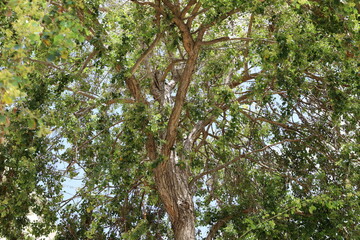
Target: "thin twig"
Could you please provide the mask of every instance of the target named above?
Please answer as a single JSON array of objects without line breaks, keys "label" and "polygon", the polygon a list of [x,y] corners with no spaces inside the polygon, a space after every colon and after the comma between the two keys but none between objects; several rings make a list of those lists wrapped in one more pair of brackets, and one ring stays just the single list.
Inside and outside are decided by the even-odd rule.
[{"label": "thin twig", "polygon": [[61,68],[49,62],[39,60],[30,58],[26,58],[29,60],[33,62],[35,62],[51,67],[59,70],[63,70]]},{"label": "thin twig", "polygon": [[210,45],[221,42],[234,41],[245,41],[247,42],[257,40],[264,41],[262,42],[276,43],[276,41],[268,39],[258,39],[247,37],[229,38],[231,37],[222,37],[220,38],[215,39],[208,41],[203,41],[202,40],[201,45]]},{"label": "thin twig", "polygon": [[236,157],[230,161],[220,165],[214,168],[203,172],[199,174],[192,179],[189,184],[190,185],[194,184],[195,182],[204,176],[217,171],[221,170],[238,161],[246,157],[255,153],[264,151],[267,149],[277,145],[282,144],[286,142],[294,142],[303,141],[303,139],[285,139],[283,140],[273,144],[268,145],[260,149],[258,149],[248,153],[240,155],[241,156]]},{"label": "thin twig", "polygon": [[100,51],[99,50],[95,50],[91,52],[87,58],[82,66],[79,70],[77,74],[78,75],[80,75],[87,66],[91,59],[95,57]]}]

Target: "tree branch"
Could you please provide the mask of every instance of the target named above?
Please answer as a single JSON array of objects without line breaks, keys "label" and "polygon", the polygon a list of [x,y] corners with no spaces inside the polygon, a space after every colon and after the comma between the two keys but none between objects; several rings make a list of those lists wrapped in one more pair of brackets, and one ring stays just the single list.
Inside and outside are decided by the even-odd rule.
[{"label": "tree branch", "polygon": [[201,30],[205,30],[205,31],[216,24],[216,23],[220,22],[228,17],[241,11],[240,9],[234,9],[228,12],[216,19],[212,22],[208,24],[202,24],[195,32],[195,33],[201,31]]},{"label": "tree branch", "polygon": [[200,135],[202,130],[203,129],[208,125],[214,121],[215,117],[213,116],[209,117],[209,118],[198,122],[192,130],[185,141],[184,146],[185,146],[185,150],[190,151],[191,149],[191,148],[196,140]]},{"label": "tree branch", "polygon": [[201,6],[201,3],[199,2],[197,2],[189,17],[183,19],[187,19],[186,24],[191,30],[191,26],[193,21],[196,17],[197,16],[202,13],[207,11],[209,9],[202,9],[200,12],[199,10]]},{"label": "tree branch", "polygon": [[118,121],[110,126],[110,127],[107,128],[102,130],[90,139],[82,143],[78,149],[78,151],[82,150],[84,147],[92,141],[99,136],[105,131],[106,131],[115,126],[118,124],[123,122],[123,120],[119,120],[121,121]]},{"label": "tree branch", "polygon": [[126,78],[125,81],[127,86],[135,100],[139,102],[144,101],[145,101],[142,96],[139,81],[135,78],[134,73],[136,72],[140,65],[148,56],[155,47],[158,42],[159,42],[161,38],[163,33],[158,33],[155,39],[145,52],[139,57],[134,65],[131,69],[130,72],[131,76]]},{"label": "tree branch", "polygon": [[69,87],[65,87],[64,89],[72,92],[75,94],[77,94],[87,97],[91,99],[98,99],[98,96],[92,93],[84,92],[86,91],[76,90],[74,89]]},{"label": "tree branch", "polygon": [[183,19],[190,9],[193,5],[197,3],[197,1],[195,0],[190,0],[183,10],[181,11],[180,18]]},{"label": "tree branch", "polygon": [[308,186],[300,182],[298,179],[286,174],[279,172],[278,170],[271,167],[265,164],[250,157],[246,157],[252,162],[258,164],[262,167],[272,172],[274,172],[278,174],[283,177],[288,178],[291,180],[292,180],[306,189],[308,189]]},{"label": "tree branch", "polygon": [[186,60],[180,59],[176,59],[174,60],[168,65],[163,74],[160,80],[161,82],[165,81],[166,77],[171,70],[173,69],[176,64],[180,62],[184,62]]},{"label": "tree branch", "polygon": [[91,52],[87,58],[82,66],[79,70],[77,74],[78,75],[80,75],[87,66],[91,59],[95,57],[100,51],[99,50],[95,50]]},{"label": "tree branch", "polygon": [[175,103],[171,114],[168,123],[167,127],[166,138],[165,137],[166,143],[162,150],[164,156],[169,156],[171,149],[174,145],[177,133],[176,129],[178,125],[187,92],[189,86],[192,78],[192,75],[195,69],[196,63],[197,58],[199,50],[197,47],[194,52],[190,55],[186,63],[183,73],[182,73],[179,85],[175,99]]},{"label": "tree branch", "polygon": [[223,169],[228,167],[230,165],[246,157],[255,153],[264,151],[267,149],[277,145],[282,144],[286,142],[295,142],[302,141],[302,139],[286,139],[279,142],[272,144],[266,146],[260,149],[258,149],[248,153],[240,155],[241,156],[236,157],[230,161],[220,165],[214,168],[203,172],[199,174],[192,179],[189,184],[190,186],[196,182],[198,180],[204,176],[214,172],[216,172]]},{"label": "tree branch", "polygon": [[158,4],[151,2],[142,2],[135,0],[130,0],[133,2],[140,5],[146,6],[146,5],[151,7],[155,9],[157,12],[162,14],[165,15],[165,13],[163,9],[161,8],[160,4]]},{"label": "tree branch", "polygon": [[29,60],[33,62],[36,62],[41,64],[44,65],[60,70],[62,70],[61,68],[49,62],[39,60],[30,58],[26,58]]},{"label": "tree branch", "polygon": [[[214,116],[210,116],[210,117],[204,120],[198,122],[192,130],[188,136],[184,144],[185,145],[185,149],[189,151],[196,140],[200,135],[202,129],[213,122],[215,118]],[[248,94],[245,94],[236,99],[237,102],[241,102],[246,99],[251,95],[247,93]],[[244,76],[241,80],[241,82],[243,82],[251,79],[258,75],[257,74],[253,74],[249,76]],[[226,111],[229,107],[229,105],[224,105],[223,107],[219,107],[224,111]],[[232,88],[238,85],[230,84],[231,89]]]},{"label": "tree branch", "polygon": [[[73,92],[74,94],[78,94],[87,97],[91,99],[97,99],[100,97],[95,94],[86,92],[85,91],[77,90],[74,89],[69,87],[66,87],[63,89]],[[135,101],[131,99],[111,99],[104,104],[109,105],[116,103],[135,103]]]},{"label": "tree branch", "polygon": [[[247,75],[249,75],[249,71],[248,60],[247,60],[249,53],[249,41],[247,41],[246,44],[246,48],[244,52],[244,73]],[[251,14],[249,22],[247,34],[247,38],[251,38],[252,26],[254,19],[254,14]]]},{"label": "tree branch", "polygon": [[186,25],[190,28],[191,28],[192,23],[195,18],[199,15],[208,11],[209,9],[210,8],[205,8],[199,11],[201,4],[199,1],[196,6],[194,8],[192,12],[190,17],[184,18],[187,19]]},{"label": "tree branch", "polygon": [[261,73],[254,73],[252,74],[243,76],[239,81],[233,82],[232,82],[229,84],[230,88],[234,88],[241,84],[242,83],[243,83],[250,80],[254,79]]},{"label": "tree branch", "polygon": [[206,240],[210,240],[215,239],[215,236],[218,230],[226,224],[233,216],[229,215],[231,216],[227,216],[223,218],[218,221],[217,222],[217,223],[212,226],[206,238]]},{"label": "tree branch", "polygon": [[[203,41],[199,44],[204,45],[210,45],[221,42],[234,41],[245,41],[247,42],[255,40],[256,39],[248,37],[234,38],[226,37],[222,37],[213,40],[207,41]],[[259,40],[271,43],[276,43],[276,41],[267,39],[259,39]]]},{"label": "tree branch", "polygon": [[275,121],[267,119],[263,117],[253,117],[249,114],[244,111],[241,111],[241,113],[242,113],[251,120],[255,122],[258,121],[266,122],[268,123],[282,127],[282,128],[294,131],[297,131],[297,129],[282,123]]},{"label": "tree branch", "polygon": [[131,68],[130,73],[133,75],[137,70],[140,65],[146,58],[151,52],[155,47],[160,40],[163,35],[163,32],[157,34],[156,37],[152,43],[148,48],[138,59],[133,67]]}]

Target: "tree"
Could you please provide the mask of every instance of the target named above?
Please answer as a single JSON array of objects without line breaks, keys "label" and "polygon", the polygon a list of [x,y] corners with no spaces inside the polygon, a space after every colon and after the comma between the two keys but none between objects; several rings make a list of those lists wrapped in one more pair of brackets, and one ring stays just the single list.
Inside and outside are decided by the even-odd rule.
[{"label": "tree", "polygon": [[[359,4],[352,0],[345,1],[329,0],[214,1],[200,0],[181,1],[159,0],[150,1],[90,0],[63,1],[29,0],[6,0],[1,4],[0,39],[1,56],[0,73],[2,98],[0,106],[1,118],[0,172],[2,181],[0,187],[0,233],[10,239],[24,238],[22,229],[30,224],[34,235],[39,236],[57,229],[57,239],[193,239],[208,228],[206,239],[353,239],[360,235],[359,222],[359,63]],[[62,189],[65,179],[81,179],[83,185],[67,200]],[[26,216],[30,210],[42,217],[42,222],[30,223]]]}]

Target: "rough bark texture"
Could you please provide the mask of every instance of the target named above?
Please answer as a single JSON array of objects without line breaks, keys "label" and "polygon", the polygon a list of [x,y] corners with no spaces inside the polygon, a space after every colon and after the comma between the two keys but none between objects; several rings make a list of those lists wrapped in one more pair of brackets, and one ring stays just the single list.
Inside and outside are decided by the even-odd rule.
[{"label": "rough bark texture", "polygon": [[[197,41],[194,41],[190,28],[184,21],[183,17],[197,1],[190,1],[183,11],[180,11],[180,6],[172,3],[171,1],[163,0],[164,5],[173,13],[173,21],[177,26],[181,32],[184,49],[187,51],[187,58],[185,66],[180,77],[174,104],[167,126],[165,138],[165,143],[161,148],[161,155],[164,159],[154,170],[156,188],[158,192],[171,221],[175,240],[195,240],[195,225],[194,206],[191,192],[189,186],[189,178],[185,168],[178,166],[178,161],[176,153],[173,149],[176,141],[177,133],[177,129],[181,116],[182,109],[184,104],[189,86],[195,69],[196,63],[200,49],[200,45],[204,32],[199,32]],[[148,147],[149,153],[156,151],[155,148]],[[148,155],[154,157],[158,154],[153,153]],[[136,91],[131,91],[136,98]],[[127,84],[130,88],[133,85]]]},{"label": "rough bark texture", "polygon": [[190,53],[183,71],[181,75],[173,109],[169,119],[165,138],[166,142],[161,150],[161,154],[166,159],[154,170],[156,186],[161,199],[169,216],[171,221],[175,239],[178,240],[191,240],[195,239],[195,225],[194,206],[192,197],[189,186],[189,179],[185,168],[180,167],[177,165],[178,161],[176,154],[172,149],[174,145],[177,134],[177,129],[181,115],[182,108],[186,97],[187,91],[191,81],[192,75],[195,69],[196,62],[200,47],[195,45]]},{"label": "rough bark texture", "polygon": [[182,109],[186,96],[187,90],[190,84],[193,72],[195,68],[198,51],[198,49],[191,55],[190,55],[183,72],[180,81],[175,101],[175,104],[168,123],[166,135],[166,143],[162,149],[162,154],[165,159],[155,170],[155,178],[156,186],[166,210],[169,215],[176,240],[190,240],[195,239],[195,227],[194,206],[188,182],[189,182],[188,176],[185,168],[178,167],[176,153],[172,149],[175,143],[177,132],[176,130],[180,119]]},{"label": "rough bark texture", "polygon": [[155,170],[155,179],[158,191],[171,221],[175,239],[178,240],[195,240],[195,227],[194,206],[192,196],[189,189],[188,180],[188,176],[185,169],[183,169],[177,165],[177,158],[174,152],[172,152],[168,160],[161,163]]}]

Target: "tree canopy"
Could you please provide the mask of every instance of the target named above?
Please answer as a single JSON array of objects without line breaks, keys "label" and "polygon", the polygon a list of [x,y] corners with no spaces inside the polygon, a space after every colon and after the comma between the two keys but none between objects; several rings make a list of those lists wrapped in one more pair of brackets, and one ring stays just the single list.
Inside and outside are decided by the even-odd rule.
[{"label": "tree canopy", "polygon": [[[9,239],[33,239],[57,231],[56,239],[335,239],[357,239],[360,235],[360,164],[359,160],[360,78],[360,4],[355,0],[188,0],[3,0],[0,5],[0,235]],[[34,222],[26,216],[32,211],[42,219]],[[69,184],[75,186],[70,195],[66,193]]]}]

